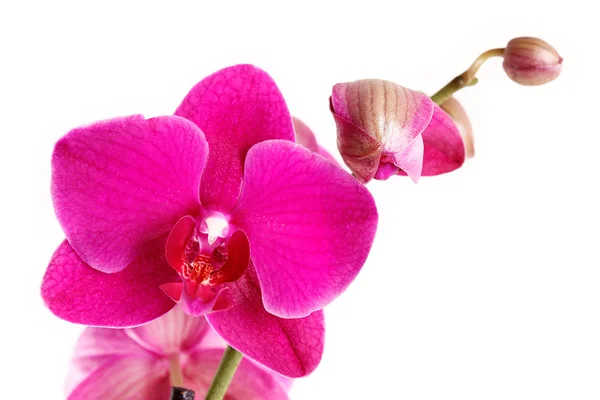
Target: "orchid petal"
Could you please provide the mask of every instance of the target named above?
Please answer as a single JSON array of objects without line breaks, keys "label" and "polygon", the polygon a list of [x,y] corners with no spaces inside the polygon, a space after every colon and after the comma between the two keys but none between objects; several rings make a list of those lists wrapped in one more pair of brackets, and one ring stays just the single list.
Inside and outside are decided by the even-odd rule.
[{"label": "orchid petal", "polygon": [[339,164],[331,154],[317,143],[316,137],[312,131],[304,122],[297,118],[293,116],[293,123],[294,129],[296,136],[296,143],[297,143],[307,148],[313,152],[319,154],[325,158],[339,166]]},{"label": "orchid petal", "polygon": [[169,282],[171,283],[167,283],[160,285],[160,289],[175,302],[179,302],[181,300],[183,289],[183,282]]},{"label": "orchid petal", "polygon": [[396,166],[388,155],[387,157],[382,158],[377,171],[374,178],[380,180],[386,180],[390,177],[399,173],[399,167]]},{"label": "orchid petal", "polygon": [[[248,359],[242,359],[234,376],[228,388],[226,398],[232,400],[283,400],[288,399],[286,388],[279,381],[281,378],[274,373],[266,370],[258,366]],[[222,357],[223,353],[223,349],[211,349],[200,351],[191,355],[183,371],[184,377],[184,385],[196,392],[197,397],[207,393],[208,389]]]},{"label": "orchid petal", "polygon": [[170,394],[170,386],[168,370],[164,368],[164,362],[148,355],[139,357],[126,356],[120,357],[112,357],[103,365],[90,374],[87,378],[77,385],[69,395],[67,400],[111,400],[134,399],[168,399]]},{"label": "orchid petal", "polygon": [[180,216],[196,211],[199,206],[198,189],[201,175],[207,156],[207,144],[201,131],[191,123],[182,118],[171,116],[161,117],[145,120],[141,114],[94,123],[90,126],[74,129],[56,144],[52,162],[52,195],[57,216],[65,232],[66,237],[82,260],[92,267],[104,272],[119,272],[136,258],[146,242],[168,231]]},{"label": "orchid petal", "polygon": [[361,183],[366,184],[376,176],[382,155],[380,142],[371,136],[365,131],[350,121],[336,114],[331,106],[331,110],[337,129],[337,143],[338,149],[345,163],[355,176]]},{"label": "orchid petal", "polygon": [[186,315],[180,307],[174,307],[173,309],[158,319],[149,324],[133,328],[125,329],[127,336],[134,340],[143,347],[157,354],[166,355],[183,352],[187,352],[200,344],[209,331],[212,331],[205,318],[196,318]]},{"label": "orchid petal", "polygon": [[83,360],[87,359],[91,362],[87,365],[100,366],[99,364],[92,362],[103,356],[110,357],[128,355],[143,355],[147,353],[145,349],[141,347],[126,334],[126,330],[121,329],[86,327],[77,342],[74,354],[74,360]]},{"label": "orchid petal", "polygon": [[465,145],[467,158],[472,158],[475,152],[474,147],[473,129],[467,114],[465,110],[459,102],[454,97],[450,97],[440,106],[452,119],[458,128]]},{"label": "orchid petal", "polygon": [[186,262],[185,252],[187,244],[195,231],[196,225],[194,218],[188,215],[183,217],[175,224],[168,237],[166,244],[166,257],[169,264],[174,270],[181,274],[183,271],[183,267]]},{"label": "orchid petal", "polygon": [[248,153],[243,187],[239,205],[232,216],[232,222],[245,231],[250,242],[251,258],[255,266],[262,291],[265,308],[270,313],[285,318],[299,318],[323,308],[343,292],[356,276],[364,264],[374,239],[377,223],[377,212],[373,198],[366,188],[346,172],[299,145],[285,141],[273,140],[255,145]]},{"label": "orchid petal", "polygon": [[118,329],[96,328],[85,328],[77,343],[73,360],[70,364],[66,385],[67,393],[69,393],[92,373],[97,369],[119,356],[132,356],[134,357],[145,356],[147,352],[127,336],[123,330]]},{"label": "orchid petal", "polygon": [[416,183],[418,183],[420,176],[423,175],[424,153],[424,139],[420,134],[414,138],[414,140],[406,146],[403,150],[398,153],[393,154],[394,164],[400,168],[400,174],[406,174]]},{"label": "orchid petal", "polygon": [[297,143],[307,148],[313,152],[317,152],[318,148],[317,140],[312,131],[305,123],[296,117],[292,117],[296,140],[296,144]]},{"label": "orchid petal", "polygon": [[236,281],[242,276],[248,267],[250,259],[250,251],[248,239],[244,232],[240,230],[236,230],[230,237],[228,243],[228,255],[225,264],[220,268],[212,273],[209,278],[209,282],[214,282],[215,284],[219,284]]},{"label": "orchid petal", "polygon": [[260,287],[253,267],[251,265],[244,276],[233,284],[232,297],[235,306],[227,310],[206,315],[208,321],[218,334],[234,348],[265,366],[279,373],[289,377],[299,377],[307,375],[313,371],[319,363],[323,352],[324,330],[324,320],[322,311],[316,311],[306,318],[292,319],[285,319],[277,317],[267,312],[262,304]]},{"label": "orchid petal", "polygon": [[466,155],[465,144],[457,126],[450,116],[439,107],[435,105],[433,117],[429,125],[422,134],[424,145],[423,167],[422,176],[429,176],[438,175],[452,171],[463,165]]},{"label": "orchid petal", "polygon": [[188,94],[174,114],[184,117],[193,122],[205,133],[211,152],[203,175],[200,194],[202,204],[209,209],[217,208],[223,213],[231,211],[237,202],[240,190],[246,153],[255,144],[268,139],[282,139],[294,141],[294,134],[291,117],[281,93],[272,79],[267,73],[251,65],[237,65],[217,72],[198,83]]},{"label": "orchid petal", "polygon": [[134,326],[146,323],[155,319],[169,311],[176,304],[158,287],[164,283],[177,280],[179,275],[166,263],[164,252],[165,234],[164,236],[149,243],[144,251],[125,270],[115,273],[109,274],[98,271],[84,263],[67,241],[63,242],[54,254],[43,279],[41,290],[44,302],[55,315],[70,322],[95,326],[122,327]]}]

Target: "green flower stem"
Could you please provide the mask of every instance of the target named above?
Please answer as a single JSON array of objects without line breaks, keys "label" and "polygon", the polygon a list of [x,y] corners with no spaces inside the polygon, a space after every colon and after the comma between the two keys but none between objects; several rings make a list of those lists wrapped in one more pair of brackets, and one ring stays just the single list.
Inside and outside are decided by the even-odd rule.
[{"label": "green flower stem", "polygon": [[222,400],[226,393],[229,385],[243,356],[241,353],[229,346],[227,346],[219,366],[206,396],[204,400]]},{"label": "green flower stem", "polygon": [[477,83],[477,79],[475,75],[484,62],[493,57],[502,57],[504,53],[504,48],[495,48],[487,51],[481,54],[466,71],[456,77],[432,96],[430,97],[436,104],[441,105],[457,91],[465,87],[471,86]]}]

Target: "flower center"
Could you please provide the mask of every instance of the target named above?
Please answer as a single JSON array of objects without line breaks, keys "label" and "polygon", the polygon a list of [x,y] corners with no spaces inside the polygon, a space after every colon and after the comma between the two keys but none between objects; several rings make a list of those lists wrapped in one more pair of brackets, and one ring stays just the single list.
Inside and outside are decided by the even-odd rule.
[{"label": "flower center", "polygon": [[214,269],[211,262],[211,257],[203,254],[198,254],[192,263],[184,262],[181,273],[181,277],[184,279],[193,281],[199,284],[208,284],[208,278]]},{"label": "flower center", "polygon": [[191,216],[187,216],[180,219],[173,228],[167,240],[166,249],[167,262],[180,274],[182,282],[170,284],[163,289],[170,297],[179,302],[183,302],[182,306],[186,312],[196,316],[205,313],[209,310],[215,311],[215,307],[222,307],[218,301],[223,295],[228,283],[234,282],[243,276],[249,264],[249,242],[244,232],[231,229],[227,220],[220,212],[211,212],[199,221]]}]

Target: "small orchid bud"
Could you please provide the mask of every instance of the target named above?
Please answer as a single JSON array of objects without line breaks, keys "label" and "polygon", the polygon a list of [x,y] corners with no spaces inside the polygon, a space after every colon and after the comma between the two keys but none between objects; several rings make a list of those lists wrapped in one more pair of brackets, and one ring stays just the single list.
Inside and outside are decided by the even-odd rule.
[{"label": "small orchid bud", "polygon": [[338,130],[338,148],[345,162],[363,184],[374,178],[384,180],[398,173],[402,168],[415,182],[419,179],[422,170],[423,154],[423,140],[420,133],[429,125],[433,111],[433,102],[425,95],[384,80],[362,80],[354,82],[337,84],[333,87],[331,106]]},{"label": "small orchid bud", "polygon": [[463,107],[454,97],[451,97],[440,106],[452,119],[455,123],[465,144],[466,155],[469,159],[474,156],[474,143],[472,126],[468,117]]},{"label": "small orchid bud", "polygon": [[540,39],[531,37],[521,37],[510,40],[504,51],[504,58],[503,67],[508,76],[514,81],[522,85],[541,85],[549,82],[553,80],[560,74],[562,67],[562,59],[554,48],[544,41]]},{"label": "small orchid bud", "polygon": [[421,175],[435,175],[448,172],[459,167],[465,160],[465,146],[456,125],[448,115],[425,95],[388,81],[378,80],[361,80],[354,82],[334,85],[330,105],[337,127],[337,145],[344,161],[360,182],[366,183],[372,179],[385,180],[394,175],[409,175],[416,183]]}]

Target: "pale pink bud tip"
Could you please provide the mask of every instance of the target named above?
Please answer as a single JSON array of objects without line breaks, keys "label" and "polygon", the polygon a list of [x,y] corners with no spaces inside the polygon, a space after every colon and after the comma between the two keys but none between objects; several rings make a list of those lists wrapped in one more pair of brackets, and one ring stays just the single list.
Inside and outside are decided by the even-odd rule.
[{"label": "pale pink bud tip", "polygon": [[531,37],[521,37],[510,40],[504,51],[504,58],[503,67],[508,76],[514,81],[522,85],[541,85],[549,82],[555,79],[561,72],[563,59],[552,46],[540,39]]}]

